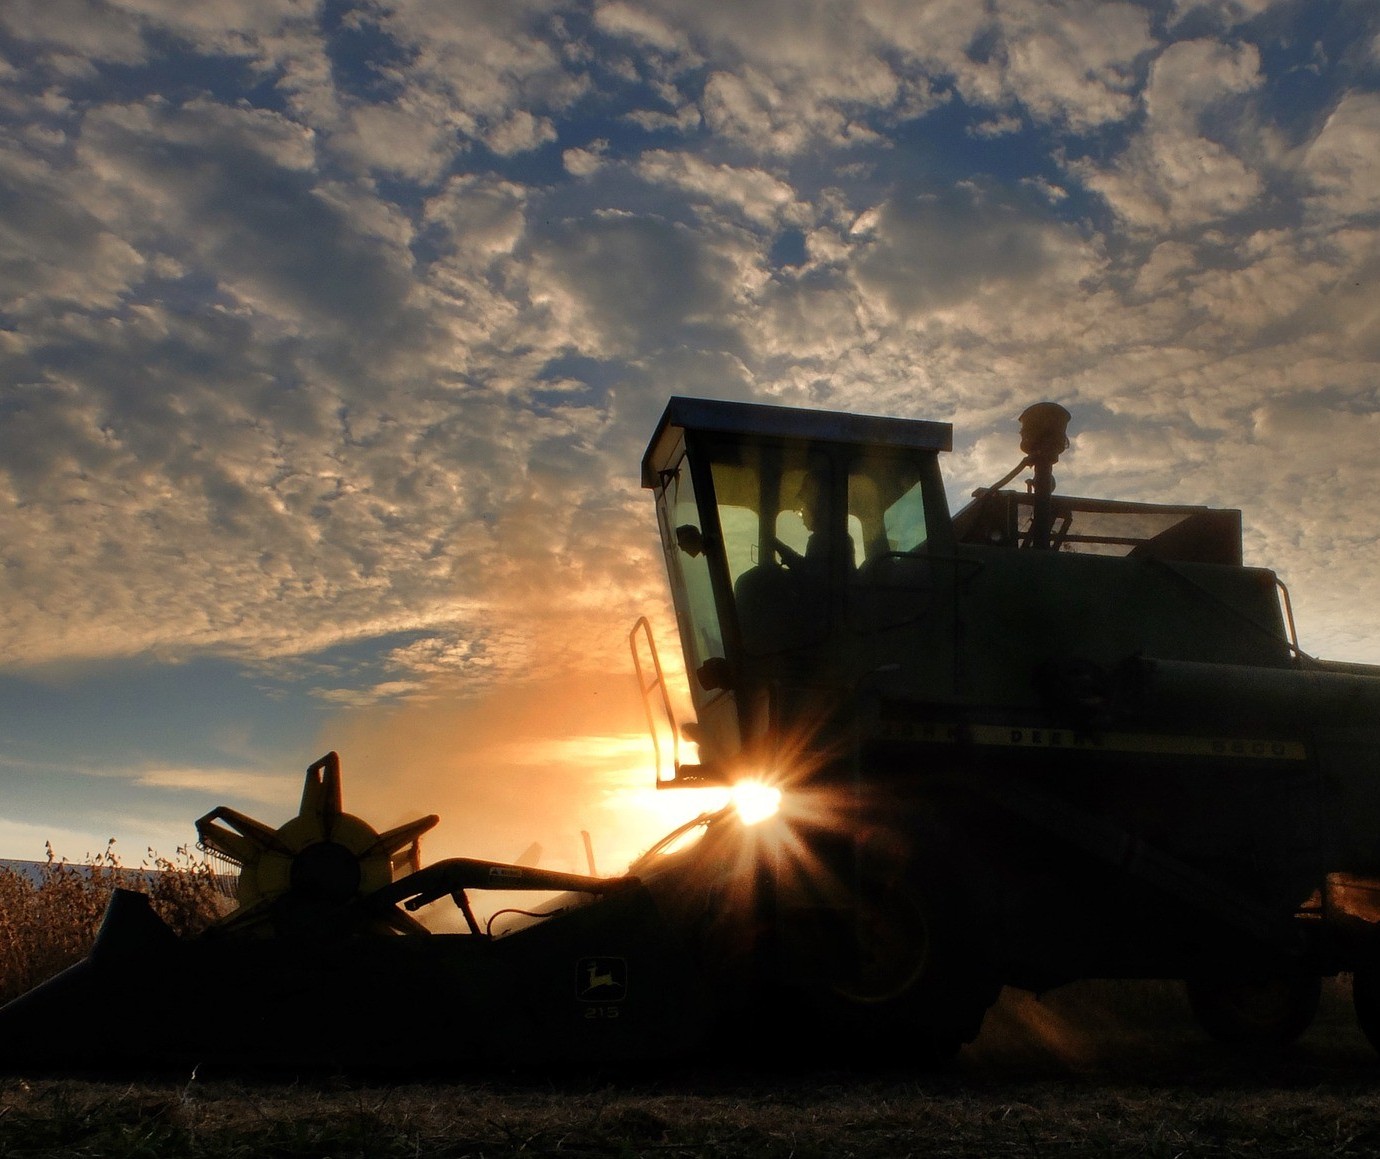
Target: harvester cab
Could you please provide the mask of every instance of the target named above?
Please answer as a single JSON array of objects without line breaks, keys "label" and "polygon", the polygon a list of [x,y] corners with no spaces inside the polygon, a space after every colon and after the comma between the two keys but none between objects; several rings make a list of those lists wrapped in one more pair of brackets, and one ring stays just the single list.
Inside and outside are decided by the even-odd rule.
[{"label": "harvester cab", "polygon": [[771,749],[797,723],[819,707],[905,658],[908,678],[937,698],[954,692],[953,569],[934,562],[952,556],[953,534],[936,458],[952,444],[949,424],[676,398],[671,401],[642,462],[642,483],[653,491],[696,720],[690,728],[702,758],[698,766],[676,768],[658,780],[662,787],[759,775],[780,759]]}]

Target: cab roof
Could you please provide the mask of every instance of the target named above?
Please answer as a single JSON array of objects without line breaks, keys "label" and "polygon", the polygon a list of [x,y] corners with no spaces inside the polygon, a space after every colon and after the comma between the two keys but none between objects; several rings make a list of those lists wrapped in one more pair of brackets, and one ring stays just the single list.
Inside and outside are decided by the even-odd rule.
[{"label": "cab roof", "polygon": [[952,450],[952,427],[949,423],[760,404],[679,397],[671,397],[642,460],[642,486],[649,488],[656,486],[659,470],[664,467],[681,431],[710,434],[761,437],[933,451]]}]

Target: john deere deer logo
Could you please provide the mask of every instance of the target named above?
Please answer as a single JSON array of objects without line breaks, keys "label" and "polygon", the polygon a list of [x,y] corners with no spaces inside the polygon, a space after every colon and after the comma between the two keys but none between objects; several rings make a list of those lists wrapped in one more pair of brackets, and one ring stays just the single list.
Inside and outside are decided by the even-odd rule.
[{"label": "john deere deer logo", "polygon": [[576,989],[578,998],[582,1001],[595,1002],[619,1002],[627,995],[627,971],[625,959],[613,957],[588,957],[580,959],[577,965]]}]

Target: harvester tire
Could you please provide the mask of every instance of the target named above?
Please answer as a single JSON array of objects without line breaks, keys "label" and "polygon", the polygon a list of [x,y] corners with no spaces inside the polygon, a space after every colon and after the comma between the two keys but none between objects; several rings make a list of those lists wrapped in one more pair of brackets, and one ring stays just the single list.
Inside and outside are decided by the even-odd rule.
[{"label": "harvester tire", "polygon": [[966,1043],[975,1038],[998,989],[974,954],[957,906],[946,905],[936,892],[911,881],[865,883],[855,925],[854,969],[833,981],[820,1013],[834,1040],[858,1062],[881,1066],[928,1067],[947,1062]]},{"label": "harvester tire", "polygon": [[1200,1027],[1214,1040],[1233,1046],[1255,1049],[1281,1049],[1292,1044],[1308,1029],[1317,1013],[1321,994],[1321,979],[1316,976],[1293,976],[1282,975],[1256,979],[1189,979],[1185,986],[1191,1010]]},{"label": "harvester tire", "polygon": [[1380,1053],[1380,964],[1358,966],[1352,977],[1352,990],[1353,1004],[1358,1026],[1374,1049]]}]

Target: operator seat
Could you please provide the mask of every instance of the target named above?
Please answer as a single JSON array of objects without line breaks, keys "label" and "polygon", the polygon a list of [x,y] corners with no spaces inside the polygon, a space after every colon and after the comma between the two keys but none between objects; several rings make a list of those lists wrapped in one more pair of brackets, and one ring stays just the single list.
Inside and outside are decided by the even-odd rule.
[{"label": "operator seat", "polygon": [[740,636],[745,652],[751,656],[766,656],[800,647],[810,642],[817,635],[825,605],[824,592],[816,585],[773,560],[750,568],[739,577],[734,586],[734,594],[738,617]]}]

